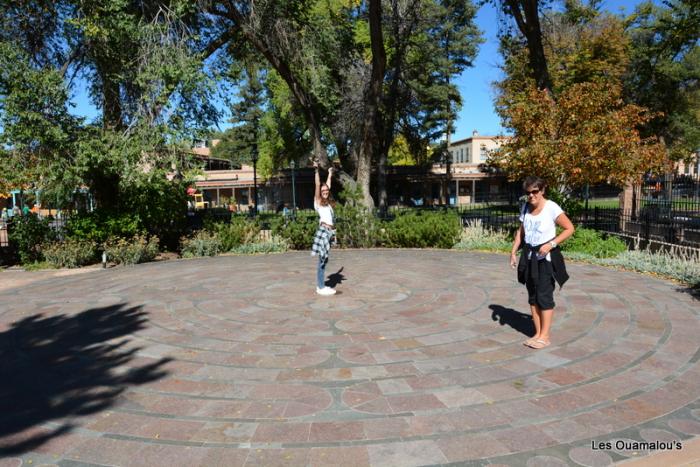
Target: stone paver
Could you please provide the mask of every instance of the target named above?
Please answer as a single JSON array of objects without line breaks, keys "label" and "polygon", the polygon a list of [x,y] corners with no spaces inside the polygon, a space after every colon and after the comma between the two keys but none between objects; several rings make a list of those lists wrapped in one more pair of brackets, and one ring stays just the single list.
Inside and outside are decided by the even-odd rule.
[{"label": "stone paver", "polygon": [[323,298],[314,294],[315,262],[306,252],[261,256],[232,256],[148,264],[130,268],[32,273],[0,272],[0,465],[459,465],[606,465],[674,457],[674,463],[694,463],[700,431],[700,303],[677,285],[646,276],[571,263],[571,280],[555,297],[558,304],[551,347],[536,351],[521,345],[532,328],[524,291],[501,255],[427,250],[334,251],[328,269],[339,283],[337,296]]}]

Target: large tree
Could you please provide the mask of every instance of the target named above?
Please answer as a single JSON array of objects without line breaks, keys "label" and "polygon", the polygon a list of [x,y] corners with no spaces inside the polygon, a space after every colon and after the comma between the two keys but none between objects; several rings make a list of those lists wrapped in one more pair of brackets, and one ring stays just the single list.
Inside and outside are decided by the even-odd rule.
[{"label": "large tree", "polygon": [[[356,2],[286,1],[249,1],[213,3],[211,15],[221,18],[223,25],[236,25],[245,39],[287,85],[297,110],[303,117],[314,155],[325,168],[330,164],[329,153],[337,155],[342,167],[341,183],[360,186],[366,206],[375,205],[369,190],[373,165],[383,167],[389,149],[398,131],[406,134],[416,146],[424,148],[444,121],[436,116],[439,111],[444,117],[446,108],[454,113],[454,106],[446,104],[457,99],[457,93],[437,90],[455,88],[446,83],[445,76],[459,73],[475,54],[478,32],[473,26],[474,9],[470,2],[424,0],[383,2],[376,0]],[[440,46],[446,39],[452,41],[451,51],[440,54]]]},{"label": "large tree", "polygon": [[575,188],[590,183],[607,182],[622,185],[639,177],[647,170],[664,167],[665,155],[656,138],[640,134],[640,128],[658,116],[642,107],[625,103],[622,98],[622,79],[629,63],[629,47],[622,22],[616,17],[595,14],[581,15],[579,9],[558,14],[551,13],[545,33],[547,47],[545,51],[552,81],[550,89],[539,89],[529,69],[528,48],[516,38],[504,38],[502,50],[505,54],[505,78],[498,84],[499,94],[497,107],[505,126],[513,130],[514,136],[493,155],[492,162],[505,169],[512,180],[534,173],[544,177],[554,189],[566,196]]},{"label": "large tree", "polygon": [[650,2],[639,6],[634,14],[629,19],[628,33],[631,38],[631,63],[625,79],[626,97],[633,102],[660,113],[660,117],[648,123],[643,130],[645,135],[657,135],[663,138],[673,159],[685,158],[700,149],[700,44],[700,3],[688,0],[672,0],[658,7]]},{"label": "large tree", "polygon": [[[190,3],[178,0],[137,2],[131,1],[22,0],[1,3],[0,38],[4,60],[9,63],[0,76],[0,93],[3,142],[12,149],[3,163],[17,174],[12,184],[21,184],[24,178],[32,181],[37,189],[70,191],[83,183],[89,187],[101,207],[119,209],[120,192],[134,186],[135,181],[152,179],[143,168],[170,170],[182,161],[172,144],[188,136],[190,130],[209,125],[215,115],[209,97],[212,87],[202,72],[202,61],[225,43],[233,33],[209,27],[208,43],[197,39],[192,30],[207,27]],[[69,115],[70,96],[76,85],[87,85],[91,99],[100,112],[96,122],[79,122],[73,118],[56,118],[55,115]],[[24,90],[40,81],[47,83],[47,87],[39,92],[50,93],[51,98],[42,102],[38,95],[33,96]],[[71,137],[48,139],[45,130],[51,124],[55,135],[62,133]],[[31,168],[33,172],[19,173],[22,167]],[[18,69],[27,70],[22,74],[12,73]]]}]

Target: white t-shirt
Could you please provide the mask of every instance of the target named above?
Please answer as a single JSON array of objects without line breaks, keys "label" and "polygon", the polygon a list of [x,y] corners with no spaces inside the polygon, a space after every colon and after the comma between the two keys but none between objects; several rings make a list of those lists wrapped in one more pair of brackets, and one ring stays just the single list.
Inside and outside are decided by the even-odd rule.
[{"label": "white t-shirt", "polygon": [[[552,240],[556,237],[556,218],[564,212],[558,204],[550,200],[546,200],[543,209],[536,215],[529,214],[529,205],[523,216],[522,211],[519,220],[523,223],[525,234],[525,243],[532,245],[539,245]],[[546,259],[551,261],[551,255],[547,254]],[[538,259],[541,259],[538,254]]]},{"label": "white t-shirt", "polygon": [[319,224],[322,223],[332,226],[334,225],[334,220],[333,218],[334,214],[333,209],[331,205],[323,206],[318,204],[317,200],[314,200],[314,209],[318,212],[319,216]]}]

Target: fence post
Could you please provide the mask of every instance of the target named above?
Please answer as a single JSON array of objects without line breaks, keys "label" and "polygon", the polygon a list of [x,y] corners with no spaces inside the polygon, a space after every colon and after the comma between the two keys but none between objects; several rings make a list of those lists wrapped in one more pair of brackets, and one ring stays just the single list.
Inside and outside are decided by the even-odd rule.
[{"label": "fence post", "polygon": [[644,227],[646,244],[647,246],[649,245],[650,235],[650,216],[649,211],[648,211],[644,213]]},{"label": "fence post", "polygon": [[596,206],[594,209],[594,229],[597,230],[598,230],[598,222],[599,212],[599,208]]}]

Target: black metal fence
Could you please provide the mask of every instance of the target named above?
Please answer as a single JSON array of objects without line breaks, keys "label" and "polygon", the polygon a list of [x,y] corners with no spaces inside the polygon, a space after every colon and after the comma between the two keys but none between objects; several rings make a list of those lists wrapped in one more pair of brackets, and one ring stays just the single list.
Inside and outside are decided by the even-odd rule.
[{"label": "black metal fence", "polygon": [[[643,244],[660,243],[700,248],[700,175],[678,175],[668,175],[662,178],[647,177],[626,199],[624,209],[620,205],[618,197],[621,189],[605,185],[580,190],[576,193],[583,207],[581,211],[569,213],[575,225],[632,239],[637,239]],[[505,191],[491,198],[486,197],[482,203],[457,206],[394,207],[377,214],[387,222],[403,211],[455,211],[460,217],[463,225],[478,221],[488,227],[511,232],[518,228],[521,203],[518,198],[518,192],[514,191],[504,196]],[[217,221],[231,220],[232,213],[224,209],[191,212],[188,216],[188,225],[191,230],[202,228],[207,218]],[[13,221],[0,221],[0,264],[12,263],[13,248],[10,241]],[[259,211],[257,217],[263,228],[269,228],[275,218],[286,215],[281,211]],[[51,220],[50,226],[60,232],[67,219]],[[285,213],[291,221],[295,213]],[[253,212],[246,214],[232,214],[238,216],[251,216]],[[297,215],[306,215],[300,211]]]}]

